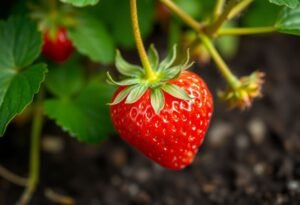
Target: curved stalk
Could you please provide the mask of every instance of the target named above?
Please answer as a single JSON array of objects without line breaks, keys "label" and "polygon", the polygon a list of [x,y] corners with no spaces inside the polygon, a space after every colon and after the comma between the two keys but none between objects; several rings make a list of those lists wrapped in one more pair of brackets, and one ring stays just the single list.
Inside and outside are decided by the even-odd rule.
[{"label": "curved stalk", "polygon": [[31,138],[30,155],[29,176],[27,186],[20,199],[18,203],[16,204],[20,205],[24,205],[28,204],[37,186],[39,178],[40,166],[40,138],[43,125],[43,116],[42,107],[43,91],[40,91],[40,92],[37,97],[37,101],[35,106],[35,110],[33,122],[31,132]]},{"label": "curved stalk", "polygon": [[140,31],[139,26],[137,8],[137,4],[136,0],[130,0],[131,16],[132,26],[135,40],[137,48],[140,58],[142,64],[145,70],[146,78],[149,80],[154,80],[156,77],[156,75],[153,70],[149,61],[143,42]]},{"label": "curved stalk", "polygon": [[203,44],[209,52],[211,55],[211,56],[217,65],[217,67],[220,72],[226,80],[229,85],[234,89],[238,87],[240,84],[240,82],[238,78],[232,73],[230,69],[220,55],[207,35],[199,34],[199,38],[202,40]]},{"label": "curved stalk", "polygon": [[0,165],[0,176],[1,176],[5,179],[17,185],[22,186],[26,186],[27,184],[27,179],[17,175],[14,173],[10,171],[4,167]]},{"label": "curved stalk", "polygon": [[195,30],[198,31],[202,29],[204,27],[192,17],[180,8],[174,3],[170,0],[160,0],[166,7],[172,11],[178,16],[187,24]]}]

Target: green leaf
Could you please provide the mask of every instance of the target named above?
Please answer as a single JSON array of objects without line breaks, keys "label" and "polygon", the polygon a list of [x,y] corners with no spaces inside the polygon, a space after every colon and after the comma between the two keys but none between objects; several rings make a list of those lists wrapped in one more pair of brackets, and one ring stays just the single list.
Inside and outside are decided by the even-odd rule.
[{"label": "green leaf", "polygon": [[148,88],[147,86],[143,85],[136,85],[135,88],[130,91],[125,102],[127,104],[131,104],[136,102],[144,95]]},{"label": "green leaf", "polygon": [[77,22],[78,24],[74,28],[69,30],[69,36],[72,41],[74,45],[81,54],[86,55],[92,60],[96,62],[99,62],[104,64],[108,64],[113,62],[114,58],[114,54],[115,46],[111,37],[105,26],[103,24],[100,19],[96,19],[92,17],[88,16],[81,16]]},{"label": "green leaf", "polygon": [[38,32],[35,24],[24,16],[10,17],[7,21],[0,21],[0,136],[4,134],[7,125],[15,116],[23,111],[27,105],[29,105],[32,101],[34,96],[38,91],[47,71],[46,65],[42,64],[31,65],[33,61],[37,58],[41,50],[42,42],[41,34]]},{"label": "green leaf", "polygon": [[274,4],[270,4],[268,1],[264,0],[255,0],[243,15],[241,21],[242,19],[242,22],[243,26],[248,27],[270,26],[273,26],[276,21],[277,18],[280,11],[281,7],[278,6]]},{"label": "green leaf", "polygon": [[[111,31],[110,35],[111,35],[119,47],[132,48],[135,46],[135,42],[132,30],[130,15],[130,6],[128,0],[101,0],[101,1],[94,10],[96,16],[101,19],[107,24]],[[151,0],[142,0],[137,2],[138,11],[139,19],[139,23],[142,37],[145,39],[151,33],[153,29],[155,10],[155,1]]]},{"label": "green leaf", "polygon": [[295,8],[299,5],[300,1],[298,0],[269,0],[269,2],[280,6],[285,6],[291,8]]},{"label": "green leaf", "polygon": [[90,143],[97,143],[101,141],[106,138],[109,134],[113,132],[113,127],[109,116],[109,106],[106,105],[110,100],[114,90],[112,87],[106,84],[96,83],[92,83],[80,92],[78,96],[77,96],[72,99],[54,99],[46,101],[44,108],[46,114],[52,119],[60,126],[72,136],[82,141]]},{"label": "green leaf", "polygon": [[27,105],[28,105],[32,102],[34,94],[35,94],[39,91],[41,83],[42,83],[45,77],[45,73],[47,72],[46,65],[42,64],[37,64],[27,68],[23,71],[19,72],[8,72],[8,70],[4,71],[2,67],[0,67],[0,124],[0,136],[4,134],[7,125],[15,116],[23,111]]},{"label": "green leaf", "polygon": [[100,1],[98,0],[61,0],[62,2],[72,4],[74,6],[81,7],[95,5]]},{"label": "green leaf", "polygon": [[168,84],[163,85],[162,87],[163,91],[167,92],[167,93],[176,98],[184,100],[191,100],[191,99],[187,93],[183,89],[176,85],[167,83]]},{"label": "green leaf", "polygon": [[159,61],[159,55],[154,45],[152,44],[151,44],[149,49],[148,51],[148,55],[151,66],[154,70],[157,70],[158,69]]},{"label": "green leaf", "polygon": [[37,30],[36,25],[26,17],[22,16],[18,16],[16,17],[12,17],[7,20],[7,22],[0,21],[0,68],[3,69],[20,70],[25,67],[30,65],[37,58],[40,53],[41,48],[42,44],[41,34]]},{"label": "green leaf", "polygon": [[120,73],[126,76],[131,77],[138,77],[142,75],[144,71],[141,67],[129,63],[125,60],[124,59],[119,51],[117,50],[116,58],[115,61],[117,69]]},{"label": "green leaf", "polygon": [[151,91],[151,104],[156,114],[159,114],[162,109],[163,109],[165,102],[164,94],[163,93],[160,88],[156,88]]},{"label": "green leaf", "polygon": [[278,31],[282,33],[286,33],[294,35],[300,35],[300,7],[298,7],[294,9],[284,8],[281,13],[275,26],[278,30]]},{"label": "green leaf", "polygon": [[69,97],[74,94],[75,94],[80,91],[80,90],[83,86],[84,82],[84,77],[83,68],[78,61],[79,60],[69,60],[68,62],[63,64],[64,65],[52,65],[50,69],[45,82],[46,86],[50,92],[58,97]]},{"label": "green leaf", "polygon": [[175,0],[176,4],[182,9],[190,15],[195,18],[199,17],[199,14],[201,14],[202,6],[201,1],[197,0],[187,0],[189,1],[183,0]]}]

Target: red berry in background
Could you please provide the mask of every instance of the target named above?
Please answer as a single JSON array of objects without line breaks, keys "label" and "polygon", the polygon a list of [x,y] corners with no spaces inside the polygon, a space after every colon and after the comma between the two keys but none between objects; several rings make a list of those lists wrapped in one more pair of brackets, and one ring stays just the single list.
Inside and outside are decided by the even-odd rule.
[{"label": "red berry in background", "polygon": [[45,31],[43,35],[43,40],[44,42],[42,52],[45,56],[57,63],[62,63],[66,61],[70,56],[74,50],[72,43],[68,37],[66,28],[60,27],[59,27],[56,32],[55,34],[52,34],[50,30]]},{"label": "red berry in background", "polygon": [[[203,142],[211,117],[213,110],[213,100],[210,92],[202,78],[191,72],[187,71],[183,71],[178,77],[166,83],[177,86],[186,92],[191,98],[191,100],[184,100],[174,97],[163,90],[164,100],[164,108],[157,114],[151,105],[151,93],[153,90],[148,88],[139,100],[131,104],[126,103],[126,99],[120,102],[112,105],[110,110],[113,123],[116,129],[124,140],[148,157],[164,167],[171,169],[178,170],[183,168],[192,163],[199,147]],[[112,101],[114,101],[117,95],[129,87],[123,86],[116,91]]]}]

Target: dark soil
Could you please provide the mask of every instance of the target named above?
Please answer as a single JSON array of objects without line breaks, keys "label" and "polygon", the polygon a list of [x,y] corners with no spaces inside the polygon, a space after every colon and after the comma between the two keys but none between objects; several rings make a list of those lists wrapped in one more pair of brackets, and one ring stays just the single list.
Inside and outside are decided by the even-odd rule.
[{"label": "dark soil", "polygon": [[[243,38],[238,56],[230,62],[238,75],[247,74],[256,69],[264,70],[267,75],[263,98],[255,102],[252,108],[246,112],[234,111],[227,111],[225,106],[216,100],[214,116],[204,144],[201,148],[193,164],[189,167],[181,171],[170,171],[157,166],[127,145],[118,136],[113,136],[101,145],[93,146],[82,144],[70,138],[48,121],[44,130],[43,141],[41,183],[32,201],[32,205],[49,205],[53,203],[46,199],[43,193],[46,188],[51,188],[59,193],[69,195],[75,198],[78,205],[127,205],[131,204],[172,205],[183,205],[238,204],[245,205],[262,204],[266,205],[287,204],[300,204],[300,56],[300,38],[276,36],[269,38],[262,37],[248,38]],[[28,132],[29,125],[20,127],[11,125],[5,137],[0,140],[0,163],[21,175],[27,174]],[[13,205],[22,192],[22,188],[8,182],[0,178],[0,205]],[[196,69],[207,81],[210,88],[214,91],[222,87],[223,83],[212,65],[206,68]],[[54,143],[61,145],[60,149],[50,147]]]}]

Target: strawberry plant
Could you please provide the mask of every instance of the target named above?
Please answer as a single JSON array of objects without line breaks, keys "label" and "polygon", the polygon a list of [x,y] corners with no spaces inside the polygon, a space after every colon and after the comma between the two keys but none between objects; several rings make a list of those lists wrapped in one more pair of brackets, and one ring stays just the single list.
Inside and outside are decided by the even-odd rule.
[{"label": "strawberry plant", "polygon": [[[235,75],[225,60],[238,55],[237,50],[240,35],[258,35],[276,33],[300,35],[300,0],[217,0],[213,1],[155,0],[122,0],[53,0],[19,1],[9,2],[11,9],[2,12],[0,24],[0,135],[4,136],[8,124],[25,113],[29,115],[32,124],[31,131],[29,174],[27,178],[20,177],[3,168],[0,169],[0,174],[9,180],[26,188],[18,203],[21,205],[28,204],[39,183],[40,157],[40,141],[46,117],[54,122],[71,136],[84,143],[99,143],[116,132],[128,143],[158,164],[169,169],[179,170],[191,164],[206,134],[214,108],[213,97],[207,83],[198,74],[206,71],[187,71],[196,63],[201,66],[205,66],[212,61],[226,83],[226,88],[216,92],[220,100],[226,102],[229,108],[249,109],[255,99],[261,97],[265,75],[263,71],[255,70],[248,75],[239,77]],[[143,43],[153,32],[155,25],[160,26],[167,37],[166,49],[168,54],[160,60],[165,55],[151,44],[147,52]],[[133,48],[136,46],[141,65],[126,62],[117,48],[121,48],[122,52]],[[59,198],[71,203],[72,199],[61,196]]]}]

